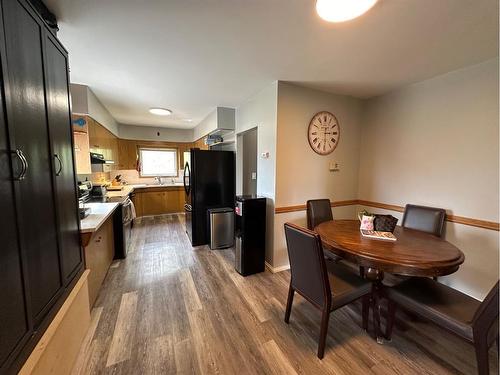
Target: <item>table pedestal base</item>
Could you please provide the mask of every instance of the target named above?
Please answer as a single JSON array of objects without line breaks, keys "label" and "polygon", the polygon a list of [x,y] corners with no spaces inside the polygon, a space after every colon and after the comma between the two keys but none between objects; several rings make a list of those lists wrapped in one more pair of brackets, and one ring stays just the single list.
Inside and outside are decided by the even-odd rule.
[{"label": "table pedestal base", "polygon": [[380,270],[370,267],[366,269],[365,274],[366,279],[372,281],[372,290],[370,298],[370,303],[372,310],[373,317],[375,338],[378,344],[384,344],[384,338],[381,332],[380,311],[380,299],[382,295],[382,287],[383,289],[382,281],[384,277],[384,272]]}]

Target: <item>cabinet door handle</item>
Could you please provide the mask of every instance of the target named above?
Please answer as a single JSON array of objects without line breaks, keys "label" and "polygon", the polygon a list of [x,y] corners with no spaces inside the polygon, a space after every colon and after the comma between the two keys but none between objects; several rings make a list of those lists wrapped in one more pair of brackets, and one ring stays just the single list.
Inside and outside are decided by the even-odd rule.
[{"label": "cabinet door handle", "polygon": [[61,160],[59,156],[57,155],[59,154],[54,154],[54,158],[58,161],[59,165],[59,168],[55,174],[56,176],[60,176],[63,168],[63,165]]},{"label": "cabinet door handle", "polygon": [[16,181],[21,181],[25,179],[28,167],[28,163],[21,149],[17,149],[11,152],[21,161],[21,170],[18,176],[13,178]]}]

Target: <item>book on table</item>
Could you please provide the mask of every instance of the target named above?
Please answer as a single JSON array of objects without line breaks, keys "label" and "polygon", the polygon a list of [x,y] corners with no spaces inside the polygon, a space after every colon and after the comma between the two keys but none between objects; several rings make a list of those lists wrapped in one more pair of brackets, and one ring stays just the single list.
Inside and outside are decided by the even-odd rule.
[{"label": "book on table", "polygon": [[397,238],[390,232],[379,231],[371,230],[360,229],[362,236],[365,237],[373,239],[383,240],[388,241],[396,241]]}]

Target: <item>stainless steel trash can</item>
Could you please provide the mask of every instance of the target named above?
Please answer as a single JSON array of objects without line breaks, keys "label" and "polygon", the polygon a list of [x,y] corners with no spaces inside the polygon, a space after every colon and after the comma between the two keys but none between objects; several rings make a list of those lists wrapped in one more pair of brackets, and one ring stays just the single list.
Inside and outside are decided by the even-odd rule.
[{"label": "stainless steel trash can", "polygon": [[234,212],[233,208],[225,207],[226,208],[208,209],[209,235],[209,245],[211,249],[221,249],[231,247],[234,245]]}]

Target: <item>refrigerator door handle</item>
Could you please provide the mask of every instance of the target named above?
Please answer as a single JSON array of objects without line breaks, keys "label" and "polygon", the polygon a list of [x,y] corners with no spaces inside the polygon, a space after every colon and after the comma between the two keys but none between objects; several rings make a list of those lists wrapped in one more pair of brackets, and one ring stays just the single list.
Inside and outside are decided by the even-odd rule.
[{"label": "refrigerator door handle", "polygon": [[186,162],[184,170],[183,180],[184,188],[187,196],[188,195],[190,194],[190,172],[189,163]]}]

